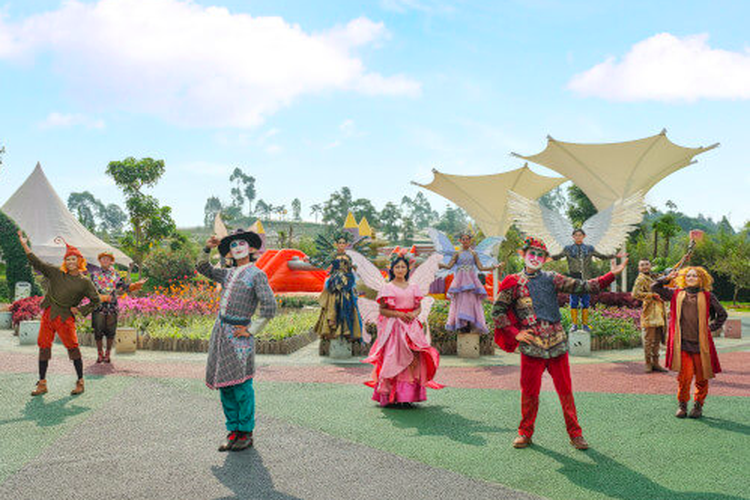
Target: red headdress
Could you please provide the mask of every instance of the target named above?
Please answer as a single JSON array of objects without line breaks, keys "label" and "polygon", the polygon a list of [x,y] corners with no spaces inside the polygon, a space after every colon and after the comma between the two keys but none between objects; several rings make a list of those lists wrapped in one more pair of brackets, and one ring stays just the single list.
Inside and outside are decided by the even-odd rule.
[{"label": "red headdress", "polygon": [[[64,256],[63,260],[67,259],[69,256],[74,255],[78,257],[78,267],[80,272],[85,272],[87,268],[87,264],[85,259],[79,249],[73,246],[68,244],[63,238],[58,236],[54,240],[55,243],[64,243],[66,246],[66,252]],[[64,263],[61,266],[61,270],[67,274],[68,270]]]},{"label": "red headdress", "polygon": [[540,239],[529,236],[525,238],[522,248],[522,251],[525,252],[531,248],[536,248],[542,250],[546,253],[549,254],[548,250],[544,242]]}]

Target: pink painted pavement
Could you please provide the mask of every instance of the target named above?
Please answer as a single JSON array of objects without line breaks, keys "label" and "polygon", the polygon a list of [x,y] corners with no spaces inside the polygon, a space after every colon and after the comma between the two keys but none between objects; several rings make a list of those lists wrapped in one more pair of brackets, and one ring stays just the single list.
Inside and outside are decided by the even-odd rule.
[{"label": "pink painted pavement", "polygon": [[[635,362],[575,364],[571,366],[574,387],[576,391],[636,394],[673,394],[676,389],[675,374],[643,373],[643,363]],[[369,365],[322,365],[292,366],[280,365],[262,366],[262,361],[257,376],[258,381],[271,381],[317,383],[360,384],[368,380],[370,373]],[[204,366],[198,363],[182,362],[161,362],[115,359],[112,364],[96,364],[90,360],[84,360],[86,374],[140,377],[202,379],[204,375]],[[477,366],[473,367],[444,367],[438,370],[437,381],[449,387],[512,390],[519,390],[519,366]],[[720,353],[720,360],[724,371],[711,381],[710,395],[750,397],[750,352]],[[37,368],[37,358],[33,354],[0,352],[0,373],[35,373]],[[49,374],[74,373],[70,361],[59,356],[51,360]],[[545,375],[542,390],[553,391],[551,379]]]}]

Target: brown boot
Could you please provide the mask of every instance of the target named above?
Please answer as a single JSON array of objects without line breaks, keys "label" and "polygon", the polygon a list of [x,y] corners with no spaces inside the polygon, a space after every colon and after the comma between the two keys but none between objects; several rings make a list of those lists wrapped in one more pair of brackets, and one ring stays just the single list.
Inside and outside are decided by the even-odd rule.
[{"label": "brown boot", "polygon": [[221,452],[225,452],[231,450],[235,443],[237,438],[238,432],[236,431],[231,431],[227,436],[226,440],[217,450]]},{"label": "brown boot", "polygon": [[648,364],[645,367],[644,372],[646,373],[650,373],[654,371],[655,371],[654,367]]},{"label": "brown boot", "polygon": [[30,394],[33,396],[37,396],[45,394],[48,392],[47,386],[46,379],[42,379],[37,382],[36,389]]},{"label": "brown boot", "polygon": [[687,416],[687,402],[679,402],[678,410],[677,411],[675,415],[678,418],[686,418]]},{"label": "brown boot", "polygon": [[653,371],[656,372],[664,373],[668,372],[668,370],[658,364],[655,364],[652,368]]},{"label": "brown boot", "polygon": [[702,417],[702,409],[703,403],[699,402],[695,402],[693,407],[688,416],[690,418],[697,419]]},{"label": "brown boot", "polygon": [[75,388],[71,391],[71,395],[79,395],[83,393],[84,391],[84,383],[83,379],[79,379],[76,383],[76,384]]},{"label": "brown boot", "polygon": [[578,450],[586,450],[590,447],[589,446],[587,442],[583,437],[584,436],[578,436],[576,437],[571,439],[571,445]]},{"label": "brown boot", "polygon": [[521,448],[525,448],[531,445],[532,441],[531,437],[528,437],[524,435],[518,435],[514,440],[512,444],[514,448],[520,449]]}]

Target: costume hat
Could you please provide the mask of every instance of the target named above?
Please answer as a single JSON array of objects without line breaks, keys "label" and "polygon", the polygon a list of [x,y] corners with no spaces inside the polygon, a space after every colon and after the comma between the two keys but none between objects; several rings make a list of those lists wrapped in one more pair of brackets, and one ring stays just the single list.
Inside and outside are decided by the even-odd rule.
[{"label": "costume hat", "polygon": [[219,251],[222,256],[226,256],[229,252],[231,243],[236,240],[243,240],[247,242],[250,247],[256,250],[260,249],[262,245],[262,241],[259,235],[254,232],[241,229],[238,229],[221,239],[219,246]]}]

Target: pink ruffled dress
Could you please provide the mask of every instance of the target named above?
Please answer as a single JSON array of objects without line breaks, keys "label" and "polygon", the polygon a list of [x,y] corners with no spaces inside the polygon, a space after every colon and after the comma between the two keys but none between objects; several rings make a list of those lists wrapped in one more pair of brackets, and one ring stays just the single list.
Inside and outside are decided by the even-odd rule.
[{"label": "pink ruffled dress", "polygon": [[469,251],[462,251],[459,255],[453,272],[454,278],[449,289],[446,294],[450,300],[450,306],[446,329],[450,331],[458,330],[469,326],[472,331],[487,333],[487,329],[482,301],[487,297],[486,289],[479,279],[478,273],[473,254]]},{"label": "pink ruffled dress", "polygon": [[[426,388],[441,389],[443,386],[432,381],[439,365],[439,352],[431,346],[425,335],[422,324],[416,319],[410,322],[397,318],[387,317],[380,315],[378,319],[378,334],[367,358],[363,362],[374,364],[373,378],[365,384],[374,389],[372,399],[384,406],[390,404],[426,401]],[[423,298],[418,287],[413,284],[404,289],[389,283],[379,293],[377,301],[391,309],[406,312],[416,309]]]}]

